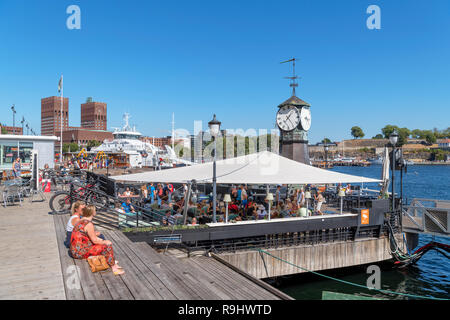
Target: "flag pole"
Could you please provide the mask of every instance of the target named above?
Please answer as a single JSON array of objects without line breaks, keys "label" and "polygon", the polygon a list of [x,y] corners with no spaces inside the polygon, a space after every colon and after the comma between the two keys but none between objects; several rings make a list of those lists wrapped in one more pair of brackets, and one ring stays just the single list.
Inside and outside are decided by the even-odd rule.
[{"label": "flag pole", "polygon": [[60,119],[61,123],[60,130],[60,166],[62,163],[62,153],[63,135],[63,75],[61,75],[61,108]]}]

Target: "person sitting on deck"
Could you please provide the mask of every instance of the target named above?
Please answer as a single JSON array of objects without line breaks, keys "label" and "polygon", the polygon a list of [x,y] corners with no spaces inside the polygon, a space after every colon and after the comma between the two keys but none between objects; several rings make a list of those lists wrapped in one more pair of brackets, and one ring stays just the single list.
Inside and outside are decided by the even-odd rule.
[{"label": "person sitting on deck", "polygon": [[82,211],[85,206],[84,202],[80,201],[76,201],[72,206],[71,212],[71,216],[68,221],[66,227],[66,238],[64,242],[64,244],[68,249],[70,246],[70,241],[73,228],[80,219],[82,212]]},{"label": "person sitting on deck", "polygon": [[286,218],[291,216],[289,210],[287,208],[286,204],[282,204],[281,206],[281,210],[280,215],[282,218]]},{"label": "person sitting on deck", "polygon": [[133,207],[131,203],[131,199],[129,198],[128,197],[124,203],[122,203],[122,209],[123,209],[125,213],[135,213],[135,208]]},{"label": "person sitting on deck", "polygon": [[257,212],[257,219],[265,219],[265,218],[267,215],[266,209],[265,209],[264,205],[259,205]]},{"label": "person sitting on deck", "polygon": [[107,240],[103,240],[97,236],[92,220],[96,213],[95,206],[92,205],[84,207],[82,211],[82,216],[79,222],[74,226],[71,237],[70,250],[73,258],[78,259],[86,259],[91,256],[103,255],[115,275],[119,275],[124,274],[124,270],[120,267],[115,259],[111,241]]},{"label": "person sitting on deck", "polygon": [[121,196],[124,197],[129,197],[133,195],[133,193],[131,192],[129,187],[128,186],[124,192],[123,192]]},{"label": "person sitting on deck", "polygon": [[297,216],[299,216],[303,218],[308,216],[308,210],[305,205],[304,205],[300,207],[297,212]]}]

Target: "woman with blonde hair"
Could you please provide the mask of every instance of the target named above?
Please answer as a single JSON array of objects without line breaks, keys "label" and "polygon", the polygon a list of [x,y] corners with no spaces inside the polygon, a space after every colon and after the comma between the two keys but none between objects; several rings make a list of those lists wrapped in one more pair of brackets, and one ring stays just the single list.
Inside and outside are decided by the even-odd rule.
[{"label": "woman with blonde hair", "polygon": [[70,246],[70,241],[72,232],[74,227],[78,222],[80,219],[82,212],[82,211],[85,206],[84,202],[80,201],[76,201],[72,206],[71,211],[71,216],[68,221],[66,227],[66,238],[64,242],[65,245],[68,249]]},{"label": "woman with blonde hair", "polygon": [[115,259],[111,241],[107,240],[103,240],[97,236],[92,220],[96,213],[95,206],[90,205],[82,209],[82,216],[79,222],[75,226],[72,233],[70,248],[73,258],[80,259],[86,259],[90,256],[94,256],[103,255],[115,275],[119,275],[124,274],[124,272]]}]

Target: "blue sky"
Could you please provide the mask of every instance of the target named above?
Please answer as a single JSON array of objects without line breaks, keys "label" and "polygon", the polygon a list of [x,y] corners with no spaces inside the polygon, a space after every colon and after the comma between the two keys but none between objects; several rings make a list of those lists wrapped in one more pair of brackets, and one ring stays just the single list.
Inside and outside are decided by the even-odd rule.
[{"label": "blue sky", "polygon": [[[193,131],[194,120],[202,120],[205,127],[215,112],[225,128],[273,128],[278,104],[290,97],[291,90],[285,77],[291,74],[290,65],[278,63],[294,56],[298,58],[297,71],[301,78],[297,96],[311,104],[312,120],[310,140],[313,144],[326,137],[336,140],[350,137],[350,128],[358,124],[370,139],[385,125],[392,124],[413,129],[442,129],[450,126],[450,0],[412,1],[369,1],[357,0],[335,1],[256,1],[252,0],[230,1],[131,1],[0,0],[0,122],[12,125],[10,106],[14,103],[18,112],[17,118],[25,117],[36,131],[40,132],[40,98],[58,94],[57,85],[60,75],[64,73],[64,95],[70,98],[70,126],[80,126],[80,106],[89,96],[108,105],[108,128],[120,126],[123,112],[131,112],[131,123],[148,136],[162,136],[170,134],[172,112],[175,112],[176,127]],[[381,30],[370,30],[366,27],[367,7],[376,3],[381,9]],[[81,8],[81,30],[68,30],[66,8],[73,3]]]}]

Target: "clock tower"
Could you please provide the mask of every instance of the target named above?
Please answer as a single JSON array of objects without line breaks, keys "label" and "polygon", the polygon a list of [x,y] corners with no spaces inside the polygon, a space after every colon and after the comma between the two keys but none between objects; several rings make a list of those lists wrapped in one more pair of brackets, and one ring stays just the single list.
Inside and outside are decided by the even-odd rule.
[{"label": "clock tower", "polygon": [[278,106],[278,110],[276,118],[276,122],[280,132],[280,148],[279,153],[283,156],[296,161],[310,165],[308,145],[308,133],[311,123],[310,105],[306,102],[296,96],[295,89],[298,85],[295,80],[299,78],[295,74],[295,58],[284,62],[293,62],[293,68],[294,72],[292,77],[286,77],[292,81],[290,85],[293,89],[292,96]]}]

